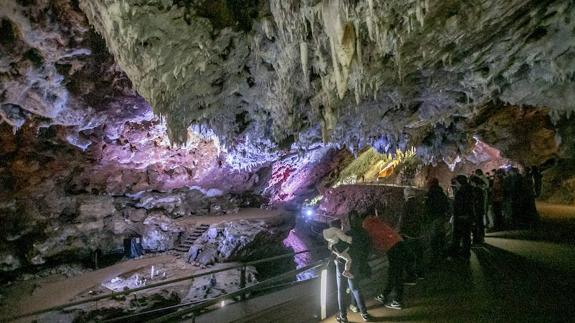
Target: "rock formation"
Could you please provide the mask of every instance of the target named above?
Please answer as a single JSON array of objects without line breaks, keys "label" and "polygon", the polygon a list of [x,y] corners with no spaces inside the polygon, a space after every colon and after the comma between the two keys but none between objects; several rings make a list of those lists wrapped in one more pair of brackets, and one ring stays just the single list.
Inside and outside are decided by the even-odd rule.
[{"label": "rock formation", "polygon": [[[450,0],[373,1],[369,0],[242,1],[32,0],[7,0],[0,2],[0,221],[0,270],[7,271],[57,263],[65,259],[85,259],[97,249],[111,253],[121,248],[123,237],[142,234],[147,250],[163,251],[172,247],[181,230],[175,219],[192,215],[233,213],[241,206],[294,205],[329,191],[353,160],[372,146],[377,152],[391,155],[414,148],[422,164],[420,175],[439,174],[444,177],[483,165],[543,165],[544,171],[543,198],[553,202],[574,203],[575,133],[570,116],[573,109],[575,81],[575,6],[571,1],[489,0],[471,4]],[[220,250],[221,260],[238,258]]]},{"label": "rock formation", "polygon": [[280,223],[272,226],[269,222],[259,221],[253,221],[239,220],[241,221],[227,222],[211,226],[190,248],[188,255],[188,261],[208,265],[220,262],[241,261],[257,260],[258,259],[269,257],[288,252],[281,243],[287,236],[292,226],[288,223]]},{"label": "rock formation", "polygon": [[[436,1],[428,0],[375,2],[342,0],[261,2],[241,1],[234,5],[224,1],[182,3],[176,2],[100,1],[80,1],[80,5],[140,94],[149,101],[157,113],[166,117],[172,140],[185,143],[189,125],[193,123],[210,127],[224,142],[231,144],[240,136],[261,143],[264,137],[277,145],[286,140],[305,145],[325,139],[355,147],[372,144],[382,135],[392,148],[406,144],[414,146],[421,145],[423,136],[437,127],[448,127],[459,119],[473,117],[476,108],[494,100],[511,104],[549,107],[554,118],[573,110],[571,92],[566,89],[573,87],[573,4],[562,1],[486,1],[480,4],[465,5],[456,1]],[[241,15],[243,23],[221,12],[241,12],[251,15]],[[218,14],[205,13],[217,6]]]}]

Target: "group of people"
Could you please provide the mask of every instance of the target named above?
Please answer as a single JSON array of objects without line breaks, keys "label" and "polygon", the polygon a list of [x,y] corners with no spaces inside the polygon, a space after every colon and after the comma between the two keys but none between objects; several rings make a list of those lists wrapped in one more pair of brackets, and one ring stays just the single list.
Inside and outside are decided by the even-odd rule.
[{"label": "group of people", "polygon": [[[338,322],[347,322],[347,303],[345,297],[345,289],[349,290],[351,294],[351,304],[349,308],[353,311],[358,312],[365,321],[370,321],[371,317],[367,310],[365,303],[358,286],[358,280],[371,277],[371,269],[368,263],[368,257],[371,251],[387,256],[389,263],[387,282],[386,286],[375,299],[390,309],[402,309],[402,302],[404,285],[415,284],[416,280],[424,275],[423,255],[429,244],[439,247],[445,237],[440,224],[445,218],[449,208],[448,198],[439,185],[430,187],[426,201],[426,211],[428,222],[422,220],[419,215],[423,212],[414,212],[419,206],[415,198],[415,192],[408,188],[404,191],[405,207],[396,227],[393,227],[378,216],[378,210],[382,210],[380,206],[376,205],[367,210],[363,215],[354,210],[348,216],[350,230],[344,232],[341,220],[334,220],[330,222],[330,227],[323,231],[324,238],[328,243],[328,247],[333,253],[336,258],[335,262],[338,297],[339,313],[337,317]],[[426,225],[437,231],[432,233],[430,241],[424,238]]]},{"label": "group of people", "polygon": [[[330,221],[330,227],[323,231],[323,235],[330,249],[336,257],[335,264],[339,314],[336,318],[338,322],[347,322],[347,303],[345,297],[345,289],[349,290],[351,297],[350,310],[359,312],[364,321],[370,321],[372,318],[368,311],[358,285],[359,279],[371,277],[371,269],[367,261],[371,250],[378,251],[386,254],[389,261],[389,272],[388,283],[383,293],[377,296],[377,300],[384,303],[387,307],[401,309],[401,300],[403,293],[403,285],[402,276],[410,255],[407,251],[403,238],[392,228],[377,217],[377,210],[373,209],[367,213],[375,215],[365,217],[352,210],[349,216],[350,231],[343,232],[342,222],[338,220]],[[394,292],[393,298],[388,299],[389,295]]]},{"label": "group of people", "polygon": [[479,169],[469,176],[459,175],[451,179],[451,191],[453,195],[453,243],[449,255],[469,258],[471,243],[483,243],[486,229],[493,231],[498,231],[511,228],[533,227],[538,221],[538,215],[535,204],[535,198],[539,196],[541,192],[542,177],[538,167],[528,167],[523,173],[514,167],[497,169],[484,175],[483,171]]},{"label": "group of people", "polygon": [[[389,266],[386,286],[375,299],[390,309],[403,309],[403,286],[415,284],[418,279],[423,279],[427,269],[447,258],[469,259],[471,243],[483,243],[486,225],[493,229],[503,229],[506,225],[533,224],[537,218],[534,199],[540,192],[541,177],[535,168],[522,174],[516,169],[512,168],[508,170],[496,170],[491,174],[477,170],[471,176],[458,175],[451,182],[452,203],[436,178],[430,179],[424,201],[416,198],[415,191],[408,187],[404,189],[405,206],[395,226],[378,216],[378,210],[383,210],[377,203],[362,215],[353,209],[348,216],[349,229],[345,232],[340,219],[330,222],[330,227],[323,231],[323,236],[336,259],[335,263],[339,311],[337,322],[347,322],[347,303],[344,296],[346,288],[351,294],[351,310],[359,312],[365,321],[371,320],[357,282],[371,275],[368,259],[370,252],[387,255]],[[447,238],[451,227],[451,243]]]},{"label": "group of people", "polygon": [[484,192],[487,207],[484,211],[485,224],[490,226],[494,230],[499,230],[516,227],[533,226],[537,221],[538,217],[535,205],[535,198],[539,197],[541,193],[542,181],[542,175],[540,169],[536,166],[525,168],[524,172],[514,167],[495,169],[488,173],[484,176],[481,170],[476,170],[472,178],[478,178],[482,179],[482,184],[480,187]]}]

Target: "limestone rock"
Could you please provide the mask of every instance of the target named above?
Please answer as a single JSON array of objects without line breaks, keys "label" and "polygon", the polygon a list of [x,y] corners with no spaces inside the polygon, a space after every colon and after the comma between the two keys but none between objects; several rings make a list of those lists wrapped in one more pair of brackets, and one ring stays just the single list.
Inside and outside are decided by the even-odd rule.
[{"label": "limestone rock", "polygon": [[[236,269],[217,273],[211,276],[206,276],[200,277],[194,281],[194,283],[183,297],[182,302],[188,302],[201,301],[219,296],[225,293],[229,293],[238,290],[240,287],[240,269]],[[255,284],[257,281],[255,277],[257,273],[256,269],[251,266],[246,266],[246,287]]]},{"label": "limestone rock", "polygon": [[15,270],[21,267],[22,264],[16,250],[9,248],[6,246],[2,246],[0,249],[0,272],[11,271]]},{"label": "limestone rock", "polygon": [[147,211],[144,209],[139,209],[141,208],[135,209],[131,208],[127,208],[126,210],[127,216],[131,221],[136,222],[143,222],[147,215]]},{"label": "limestone rock", "polygon": [[147,217],[144,221],[144,230],[142,234],[142,245],[144,249],[152,251],[165,251],[173,248],[178,237],[183,228],[180,226],[173,220],[162,213],[154,212]]},{"label": "limestone rock", "polygon": [[75,220],[82,222],[91,221],[95,221],[100,220],[108,216],[114,215],[117,211],[114,205],[114,199],[109,196],[87,196],[79,202],[79,217]]},{"label": "limestone rock", "polygon": [[[365,185],[343,185],[336,188],[326,191],[318,207],[318,211],[328,216],[341,218],[345,225],[349,225],[347,217],[351,210],[356,210],[360,215],[365,213],[371,206],[379,205],[379,214],[391,224],[396,225],[403,210],[404,202],[403,187],[397,186]],[[422,198],[424,194],[422,190],[415,190],[418,198]]]},{"label": "limestone rock", "polygon": [[201,237],[197,239],[191,247],[188,253],[188,262],[197,262],[206,265],[218,262],[240,261],[269,257],[285,251],[282,247],[282,240],[287,236],[290,226],[283,226],[273,227],[261,221],[252,221],[240,220],[211,226]]}]

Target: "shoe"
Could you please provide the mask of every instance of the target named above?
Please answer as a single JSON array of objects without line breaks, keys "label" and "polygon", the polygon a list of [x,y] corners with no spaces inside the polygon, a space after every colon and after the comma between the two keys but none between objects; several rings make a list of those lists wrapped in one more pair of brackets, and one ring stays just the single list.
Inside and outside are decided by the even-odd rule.
[{"label": "shoe", "polygon": [[358,307],[354,305],[350,305],[349,307],[350,311],[355,312],[353,313],[358,313],[359,311]]},{"label": "shoe", "polygon": [[354,277],[352,273],[348,271],[343,271],[342,274],[345,277],[351,279],[355,278]]},{"label": "shoe", "polygon": [[376,295],[375,300],[383,304],[387,303],[386,302],[386,297],[382,294],[381,294],[377,296]]},{"label": "shoe", "polygon": [[401,304],[397,301],[393,300],[395,301],[388,302],[390,303],[385,303],[384,306],[391,309],[401,310],[402,308]]},{"label": "shoe", "polygon": [[344,317],[339,314],[336,317],[336,321],[340,323],[349,323],[348,319],[346,318],[348,317]]},{"label": "shoe", "polygon": [[368,322],[370,322],[374,320],[372,316],[368,313],[362,313],[360,314],[363,320],[363,321]]}]

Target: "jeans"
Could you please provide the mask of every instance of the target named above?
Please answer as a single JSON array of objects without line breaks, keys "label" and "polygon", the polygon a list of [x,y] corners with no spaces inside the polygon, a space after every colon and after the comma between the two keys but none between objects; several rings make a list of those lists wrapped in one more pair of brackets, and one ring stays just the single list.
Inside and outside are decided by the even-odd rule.
[{"label": "jeans", "polygon": [[338,302],[338,306],[340,314],[343,318],[347,316],[347,304],[345,300],[346,289],[346,285],[344,281],[347,279],[347,286],[350,290],[353,298],[357,306],[361,313],[367,313],[367,309],[363,298],[359,290],[358,286],[358,282],[354,279],[348,279],[342,275],[344,265],[340,261],[336,260],[335,262],[336,268],[336,275]]}]

